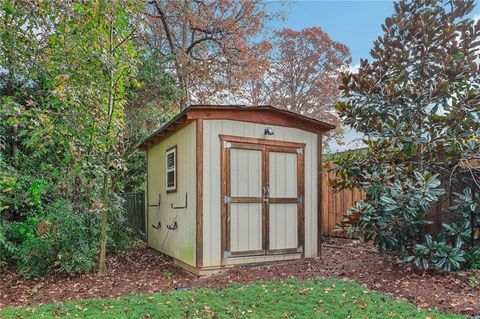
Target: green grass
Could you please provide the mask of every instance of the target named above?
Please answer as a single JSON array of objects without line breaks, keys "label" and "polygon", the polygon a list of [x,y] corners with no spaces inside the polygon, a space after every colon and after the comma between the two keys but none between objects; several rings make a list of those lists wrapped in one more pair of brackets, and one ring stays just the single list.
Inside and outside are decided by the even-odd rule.
[{"label": "green grass", "polygon": [[293,280],[262,282],[244,286],[235,285],[225,289],[200,289],[149,295],[131,295],[117,299],[98,299],[66,302],[62,304],[53,304],[30,307],[8,308],[0,311],[0,318],[166,318],[307,318],[436,318],[466,318],[460,316],[435,312],[421,311],[411,304],[367,290],[360,285],[352,282],[337,280],[321,280],[299,281]]}]

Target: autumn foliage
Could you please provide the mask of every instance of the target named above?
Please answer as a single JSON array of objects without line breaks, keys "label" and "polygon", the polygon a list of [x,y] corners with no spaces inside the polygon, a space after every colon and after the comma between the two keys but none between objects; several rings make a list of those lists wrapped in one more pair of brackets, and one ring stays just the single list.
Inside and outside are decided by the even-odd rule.
[{"label": "autumn foliage", "polygon": [[229,1],[225,0],[205,1],[171,1],[155,0],[150,1],[146,18],[148,28],[145,34],[151,50],[158,50],[163,58],[166,66],[174,72],[181,90],[180,103],[183,107],[191,103],[208,103],[229,95],[231,91],[235,91],[244,80],[256,75],[268,66],[267,52],[270,48],[269,42],[257,39],[265,27],[264,23],[275,15],[266,11],[266,5],[258,0],[251,0]]},{"label": "autumn foliage", "polygon": [[272,42],[271,63],[267,71],[259,78],[249,81],[242,92],[245,99],[251,104],[271,104],[277,107],[288,109],[297,113],[335,123],[339,123],[338,117],[334,114],[333,107],[339,97],[339,74],[351,63],[350,50],[343,44],[333,40],[319,27],[312,27],[297,31],[288,28],[277,32]]}]

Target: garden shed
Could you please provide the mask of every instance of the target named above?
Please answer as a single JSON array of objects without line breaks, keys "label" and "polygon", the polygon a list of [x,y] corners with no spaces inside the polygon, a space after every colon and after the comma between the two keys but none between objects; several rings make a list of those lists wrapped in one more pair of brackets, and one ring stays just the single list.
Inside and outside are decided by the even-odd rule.
[{"label": "garden shed", "polygon": [[185,109],[139,145],[139,149],[145,151],[147,160],[146,206],[147,240],[149,246],[170,256],[183,267],[199,276],[237,265],[288,260],[316,256],[319,251],[321,212],[321,179],[322,135],[333,129],[333,125],[271,106],[194,105]]}]

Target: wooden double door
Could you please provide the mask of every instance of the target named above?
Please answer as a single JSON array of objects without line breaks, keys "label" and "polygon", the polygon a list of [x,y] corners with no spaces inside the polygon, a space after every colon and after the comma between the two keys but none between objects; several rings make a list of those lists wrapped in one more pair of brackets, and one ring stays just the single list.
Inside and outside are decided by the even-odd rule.
[{"label": "wooden double door", "polygon": [[222,225],[222,246],[224,257],[296,253],[303,253],[304,239],[304,158],[305,144],[279,141],[220,135],[222,146]]}]

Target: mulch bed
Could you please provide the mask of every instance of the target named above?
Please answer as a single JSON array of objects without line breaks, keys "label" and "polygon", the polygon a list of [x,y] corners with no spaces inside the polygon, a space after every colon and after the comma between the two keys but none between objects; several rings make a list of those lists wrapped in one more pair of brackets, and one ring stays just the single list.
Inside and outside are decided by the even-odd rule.
[{"label": "mulch bed", "polygon": [[354,280],[373,290],[394,295],[412,302],[423,308],[428,308],[471,315],[480,315],[480,273],[470,272],[449,275],[422,271],[400,261],[396,256],[377,253],[372,247],[345,240],[330,240],[323,248],[323,259],[310,259],[252,267],[235,268],[216,275],[198,278],[188,273],[174,264],[155,250],[142,246],[109,258],[107,262],[108,273],[102,277],[90,274],[69,278],[52,274],[36,279],[24,279],[15,272],[8,270],[0,275],[0,307],[36,304],[88,298],[113,298],[132,293],[151,293],[193,287],[225,287],[232,283],[248,283],[260,280],[267,280],[293,278],[304,280],[317,277],[331,277]]}]

